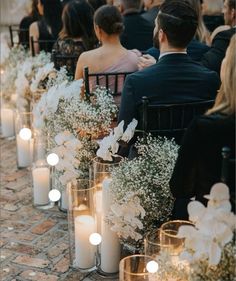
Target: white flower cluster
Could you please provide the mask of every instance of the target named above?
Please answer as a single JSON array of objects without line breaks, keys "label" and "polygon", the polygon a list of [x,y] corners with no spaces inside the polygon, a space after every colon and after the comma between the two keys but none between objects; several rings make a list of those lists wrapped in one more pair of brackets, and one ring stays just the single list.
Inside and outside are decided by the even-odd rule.
[{"label": "white flower cluster", "polygon": [[81,143],[73,134],[68,131],[63,131],[65,132],[60,133],[55,136],[55,142],[57,146],[51,150],[59,156],[59,163],[55,166],[56,170],[60,172],[60,176],[59,178],[60,182],[64,185],[68,182],[77,178],[78,172],[76,168],[78,168],[80,163],[79,164],[79,160],[76,158],[77,152],[78,150],[82,148],[82,144]]},{"label": "white flower cluster", "polygon": [[[109,221],[115,230],[120,234],[121,242],[130,246],[140,247],[141,238],[149,231],[158,227],[169,218],[173,207],[173,198],[170,191],[169,183],[178,153],[178,146],[171,140],[164,138],[154,138],[150,136],[139,141],[136,145],[140,156],[130,161],[124,159],[118,167],[113,169],[112,176],[111,191],[114,195],[115,210],[111,209]],[[136,224],[132,224],[125,216],[117,217],[117,209],[125,210],[125,204],[132,215],[132,220],[136,218]],[[144,208],[145,214],[143,218],[144,212],[134,212],[135,209],[140,210],[140,207]],[[134,198],[139,198],[139,200],[134,200],[130,195],[135,194]],[[132,209],[129,205],[132,198]],[[139,242],[135,239],[140,239]]]},{"label": "white flower cluster", "polygon": [[17,77],[15,81],[17,107],[21,110],[24,111],[28,109],[29,111],[30,102],[32,98],[32,93],[30,89],[31,84],[35,75],[37,75],[38,70],[44,65],[50,62],[50,57],[47,53],[41,52],[40,54],[34,57],[30,56],[26,57],[23,63],[18,62],[17,67]]},{"label": "white flower cluster", "polygon": [[[128,239],[129,237],[134,240],[137,241],[141,239],[142,239],[142,237],[139,233],[134,230],[139,229],[143,229],[143,225],[140,219],[138,219],[139,217],[143,219],[145,215],[145,211],[141,205],[139,197],[133,192],[129,192],[125,198],[123,198],[123,203],[115,203],[111,205],[112,219],[111,217],[113,224],[111,228],[115,233],[116,231],[118,235],[123,237],[124,239]],[[109,220],[109,215],[108,218]]]},{"label": "white flower cluster", "polygon": [[207,207],[205,207],[202,203],[195,201],[190,202],[188,206],[189,220],[193,221],[196,226],[181,226],[178,235],[181,238],[185,238],[185,250],[181,255],[182,258],[194,263],[199,260],[203,261],[207,259],[209,266],[217,266],[221,260],[222,252],[226,244],[230,242],[233,238],[233,232],[236,228],[236,216],[231,211],[231,205],[229,201],[230,196],[228,187],[222,183],[218,183],[213,186],[209,195],[206,195],[205,198],[209,199]]},{"label": "white flower cluster", "polygon": [[15,81],[16,81],[18,74],[18,65],[22,64],[23,62],[29,54],[27,53],[23,47],[14,47],[12,48],[11,48],[8,54],[9,55],[4,58],[4,61],[1,61],[1,94],[4,100],[9,102],[13,105],[15,106],[15,99],[14,95],[16,91]]},{"label": "white flower cluster", "polygon": [[119,147],[119,141],[129,142],[133,136],[135,131],[136,125],[137,127],[138,121],[134,118],[130,124],[129,124],[124,132],[123,128],[124,124],[124,120],[123,122],[122,120],[116,128],[115,127],[113,132],[111,131],[109,136],[104,137],[102,141],[98,142],[100,147],[97,152],[97,156],[101,158],[105,161],[113,161],[113,159],[118,151]]}]

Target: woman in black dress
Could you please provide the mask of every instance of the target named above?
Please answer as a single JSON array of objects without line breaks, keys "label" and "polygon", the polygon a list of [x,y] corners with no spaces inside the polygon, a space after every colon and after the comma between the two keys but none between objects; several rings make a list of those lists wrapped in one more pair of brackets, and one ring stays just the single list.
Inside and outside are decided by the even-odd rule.
[{"label": "woman in black dress", "polygon": [[34,48],[34,53],[36,54],[43,50],[47,52],[51,52],[53,44],[56,40],[61,29],[62,25],[61,19],[62,7],[60,0],[38,0],[38,5],[37,5],[39,13],[42,17],[39,21],[35,22],[30,25],[30,37],[32,36],[35,43],[30,48]]},{"label": "woman in black dress", "polygon": [[[68,2],[63,10],[62,19],[63,26],[58,38],[57,42],[53,45],[53,53],[54,59],[59,55],[63,58],[54,60],[56,68],[66,65],[66,67],[69,73],[74,75],[76,65],[78,58],[82,52],[95,48],[97,42],[93,27],[93,16],[94,12],[92,7],[88,3],[86,0],[77,0]],[[68,59],[64,59],[67,55]]]},{"label": "woman in black dress", "polygon": [[[221,152],[222,148],[226,146],[231,149],[231,157],[235,157],[235,122],[236,100],[236,69],[235,65],[236,55],[235,51],[236,39],[236,34],[232,38],[221,67],[221,77],[222,83],[213,108],[207,112],[204,116],[199,117],[194,120],[188,129],[183,139],[182,145],[180,148],[178,157],[170,183],[170,187],[173,195],[176,199],[173,214],[174,218],[183,219],[187,219],[187,205],[193,196],[199,201],[206,204],[206,200],[202,197],[209,193],[213,184],[221,181],[221,169],[222,159]],[[232,166],[229,181],[227,185],[229,185],[233,208],[235,209],[234,195],[235,181],[235,172]]]}]

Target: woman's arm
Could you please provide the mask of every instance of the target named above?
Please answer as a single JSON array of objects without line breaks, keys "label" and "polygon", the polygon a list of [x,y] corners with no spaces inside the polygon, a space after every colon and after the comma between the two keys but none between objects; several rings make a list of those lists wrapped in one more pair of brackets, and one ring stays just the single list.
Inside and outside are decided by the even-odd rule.
[{"label": "woman's arm", "polygon": [[78,61],[77,62],[75,76],[75,80],[77,80],[83,78],[83,70],[85,66],[89,66],[87,65],[87,61],[86,57],[87,57],[85,53],[82,53],[79,57]]},{"label": "woman's arm", "polygon": [[30,49],[32,54],[32,48],[34,48],[35,54],[38,54],[40,52],[39,43],[37,42],[34,43],[34,46],[31,45],[31,38],[32,36],[34,41],[38,41],[39,37],[39,31],[37,22],[33,22],[30,26],[29,30],[29,34],[30,38],[29,37],[30,43]]}]

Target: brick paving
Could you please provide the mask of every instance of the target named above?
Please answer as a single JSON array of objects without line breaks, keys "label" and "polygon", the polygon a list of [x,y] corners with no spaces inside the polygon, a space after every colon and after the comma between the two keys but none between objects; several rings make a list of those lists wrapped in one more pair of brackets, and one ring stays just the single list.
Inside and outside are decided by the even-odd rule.
[{"label": "brick paving", "polygon": [[[66,214],[60,212],[56,206],[49,210],[38,210],[32,206],[32,187],[30,174],[29,170],[25,169],[18,170],[16,166],[16,149],[15,140],[10,140],[0,139],[1,149],[1,172],[0,221],[1,225],[0,234],[0,259],[1,263],[0,280],[3,281],[31,280],[36,281],[59,281],[63,280],[70,281],[92,281],[96,280],[99,281],[104,280],[95,273],[85,274],[74,270],[69,267],[69,253],[68,244],[67,221]],[[105,279],[111,281],[117,281],[117,279]]]}]

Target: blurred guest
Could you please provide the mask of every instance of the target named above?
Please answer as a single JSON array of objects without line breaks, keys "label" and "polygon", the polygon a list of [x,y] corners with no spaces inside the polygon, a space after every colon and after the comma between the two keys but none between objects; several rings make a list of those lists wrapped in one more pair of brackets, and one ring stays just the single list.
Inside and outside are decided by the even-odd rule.
[{"label": "blurred guest", "polygon": [[82,53],[78,60],[76,72],[75,79],[79,79],[83,77],[83,68],[87,65],[89,68],[89,72],[93,73],[104,72],[132,72],[138,70],[137,66],[138,58],[137,52],[130,50],[125,49],[120,42],[119,36],[123,29],[122,17],[117,7],[108,5],[104,5],[98,9],[95,13],[94,18],[94,26],[96,35],[101,44],[99,48],[86,52]]},{"label": "blurred guest", "polygon": [[95,11],[100,7],[106,4],[107,4],[106,0],[87,0],[89,4],[93,7],[94,11]]},{"label": "blurred guest", "polygon": [[124,29],[120,37],[122,45],[127,49],[131,49],[135,48],[141,51],[148,49],[152,46],[153,28],[153,23],[150,22],[142,17],[141,11],[142,1],[140,0],[121,0],[121,6],[120,6],[123,18]]},{"label": "blurred guest", "polygon": [[19,35],[19,43],[23,45],[27,48],[29,48],[29,28],[32,23],[39,20],[40,18],[37,7],[38,1],[39,0],[32,0],[31,3],[31,8],[29,13],[28,16],[24,17],[21,21],[19,26],[20,30]]},{"label": "blurred guest", "polygon": [[223,0],[204,0],[202,6],[202,13],[204,22],[207,28],[210,32],[212,32],[219,26],[224,25],[224,18],[222,13],[223,7]]},{"label": "blurred guest", "polygon": [[163,3],[164,0],[144,0],[144,7],[146,11],[142,15],[142,17],[149,21],[149,22],[153,24],[153,30],[155,26],[155,20],[157,16],[159,10],[159,6]]},{"label": "blurred guest", "polygon": [[42,17],[39,21],[35,22],[30,25],[30,37],[33,37],[34,41],[42,40],[50,42],[34,42],[34,49],[36,54],[42,50],[50,52],[52,48],[53,44],[52,42],[56,40],[61,29],[62,25],[61,21],[62,7],[60,0],[38,0],[38,5],[37,5],[39,13]]},{"label": "blurred guest", "polygon": [[[59,38],[53,47],[55,54],[66,55],[71,55],[79,57],[82,52],[95,48],[97,42],[93,27],[93,16],[94,12],[92,7],[90,5],[86,0],[75,0],[70,2],[63,8],[62,20],[63,26],[61,31],[59,34]],[[67,61],[67,69],[69,72],[73,72],[73,59]],[[63,66],[63,60],[61,65],[59,66]]]},{"label": "blurred guest", "polygon": [[210,34],[204,23],[202,13],[201,2],[198,0],[187,0],[196,11],[198,16],[198,25],[197,30],[195,35],[195,39],[196,39],[200,42],[205,44],[210,45]]},{"label": "blurred guest", "polygon": [[220,73],[220,69],[221,63],[225,55],[226,50],[229,44],[231,37],[235,34],[236,26],[236,0],[225,0],[224,3],[224,7],[223,9],[225,25],[229,25],[231,28],[227,30],[220,32],[214,37],[210,50],[206,53],[204,55],[202,59],[202,64],[208,68],[217,72]]},{"label": "blurred guest", "polygon": [[[174,218],[183,219],[188,219],[187,210],[187,205],[192,197],[201,202],[206,203],[204,195],[209,194],[212,185],[221,181],[221,168],[222,160],[221,151],[224,146],[230,147],[233,156],[235,153],[235,122],[236,100],[236,70],[235,66],[236,56],[235,48],[236,44],[236,34],[232,38],[221,67],[221,79],[222,83],[214,105],[204,116],[199,117],[194,120],[187,130],[180,148],[178,157],[170,183],[171,190],[175,198]],[[231,198],[235,199],[235,172],[232,167],[232,173],[228,184],[230,188]]]}]

